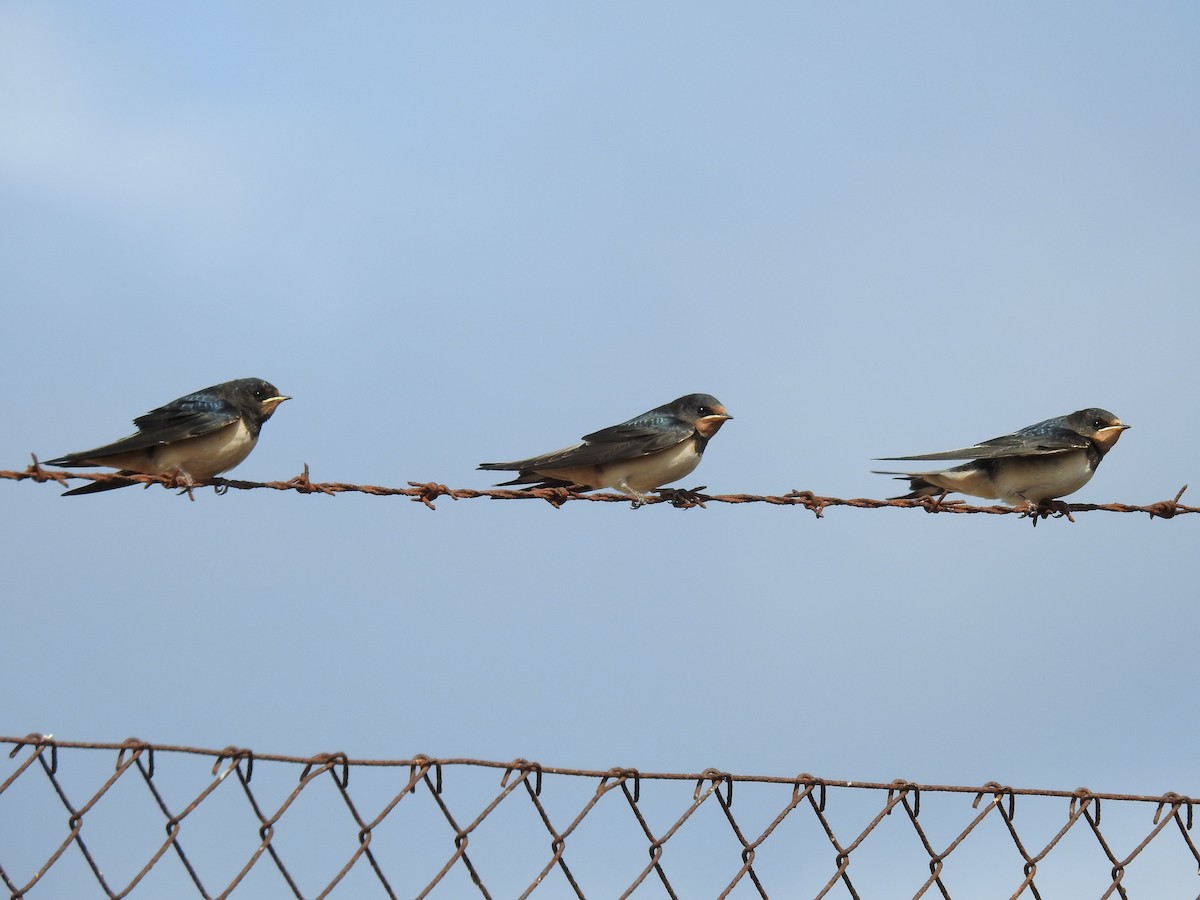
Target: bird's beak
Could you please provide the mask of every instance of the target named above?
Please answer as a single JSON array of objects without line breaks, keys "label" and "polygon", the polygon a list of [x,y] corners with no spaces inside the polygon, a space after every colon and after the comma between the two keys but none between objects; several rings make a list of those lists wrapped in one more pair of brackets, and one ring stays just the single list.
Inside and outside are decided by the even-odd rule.
[{"label": "bird's beak", "polygon": [[1121,434],[1131,426],[1123,423],[1117,423],[1108,426],[1100,430],[1094,439],[1101,448],[1106,451],[1115,445]]},{"label": "bird's beak", "polygon": [[722,409],[700,419],[695,426],[697,432],[705,439],[711,438],[727,420],[734,418]]},{"label": "bird's beak", "polygon": [[264,413],[268,413],[273,412],[278,405],[287,400],[294,399],[290,396],[284,395],[279,395],[262,400],[261,405]]}]

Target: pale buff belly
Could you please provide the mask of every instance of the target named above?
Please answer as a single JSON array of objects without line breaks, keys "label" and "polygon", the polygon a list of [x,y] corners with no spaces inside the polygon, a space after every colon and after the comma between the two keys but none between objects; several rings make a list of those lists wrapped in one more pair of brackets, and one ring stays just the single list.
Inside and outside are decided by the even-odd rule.
[{"label": "pale buff belly", "polygon": [[591,466],[537,470],[537,474],[543,477],[563,480],[594,488],[611,488],[628,493],[641,494],[684,477],[692,472],[700,462],[701,456],[696,450],[694,441],[687,440],[675,446],[650,455]]},{"label": "pale buff belly", "polygon": [[1085,452],[1071,452],[1060,454],[1006,459],[990,476],[986,469],[967,466],[922,475],[930,483],[942,488],[984,498],[999,499],[1010,505],[1020,505],[1026,500],[1036,503],[1069,495],[1084,486],[1094,474],[1094,468]]},{"label": "pale buff belly", "polygon": [[154,475],[185,474],[197,480],[207,479],[233,468],[242,462],[254,448],[256,440],[242,422],[237,422],[212,433],[166,444],[161,444],[135,452],[95,458],[89,462],[135,472]]}]

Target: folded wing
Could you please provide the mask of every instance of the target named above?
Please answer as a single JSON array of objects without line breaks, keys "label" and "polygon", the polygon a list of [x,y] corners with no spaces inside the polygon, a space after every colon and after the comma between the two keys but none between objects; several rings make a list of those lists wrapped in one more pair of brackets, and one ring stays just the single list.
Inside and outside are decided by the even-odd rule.
[{"label": "folded wing", "polygon": [[656,413],[648,413],[623,423],[586,435],[581,443],[534,457],[510,462],[480,464],[479,469],[530,471],[596,465],[647,455],[675,446],[693,435],[694,427],[676,418]]},{"label": "folded wing", "polygon": [[991,459],[1022,456],[1034,456],[1061,453],[1073,450],[1086,449],[1089,445],[1088,438],[1060,425],[1051,425],[1040,423],[1014,433],[995,438],[970,447],[919,455],[888,457],[881,459],[929,461],[969,459]]},{"label": "folded wing", "polygon": [[236,409],[226,401],[203,394],[192,394],[143,415],[133,421],[139,431],[110,444],[47,461],[50,465],[80,465],[89,460],[147,449],[162,444],[208,434],[232,424],[240,418]]}]

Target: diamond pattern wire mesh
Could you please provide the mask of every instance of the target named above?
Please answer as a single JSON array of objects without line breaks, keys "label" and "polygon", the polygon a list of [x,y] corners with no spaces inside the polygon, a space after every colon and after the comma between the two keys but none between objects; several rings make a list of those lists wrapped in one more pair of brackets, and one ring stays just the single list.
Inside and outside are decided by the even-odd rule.
[{"label": "diamond pattern wire mesh", "polygon": [[466,759],[352,760],[340,753],[301,757],[256,754],[246,749],[155,746],[133,739],[117,744],[64,742],[38,735],[0,738],[11,749],[0,786],[0,876],[12,897],[269,896],[505,897],[514,896],[924,897],[1195,896],[1200,889],[1200,855],[1192,834],[1194,798],[1173,794],[1146,796],[1013,788],[993,783],[975,787],[845,782],[811,777],[739,776],[711,769],[695,774],[553,769],[520,759],[508,763]]}]

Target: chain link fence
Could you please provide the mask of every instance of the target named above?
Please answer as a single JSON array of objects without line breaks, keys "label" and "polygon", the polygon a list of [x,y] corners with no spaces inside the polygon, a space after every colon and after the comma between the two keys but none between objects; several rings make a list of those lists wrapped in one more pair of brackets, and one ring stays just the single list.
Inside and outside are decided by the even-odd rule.
[{"label": "chain link fence", "polygon": [[601,771],[553,768],[523,759],[506,762],[466,759],[359,760],[337,752],[301,757],[143,743],[78,743],[34,735],[0,738],[10,748],[0,784],[0,876],[12,897],[328,897],[695,897],[1195,897],[1200,891],[1200,856],[1193,833],[1194,798],[1177,794],[1142,796],[1076,790],[1039,790],[988,783],[976,787],[835,781],[804,773],[791,777],[737,775],[713,769],[695,773],[650,773],[624,767]]}]

